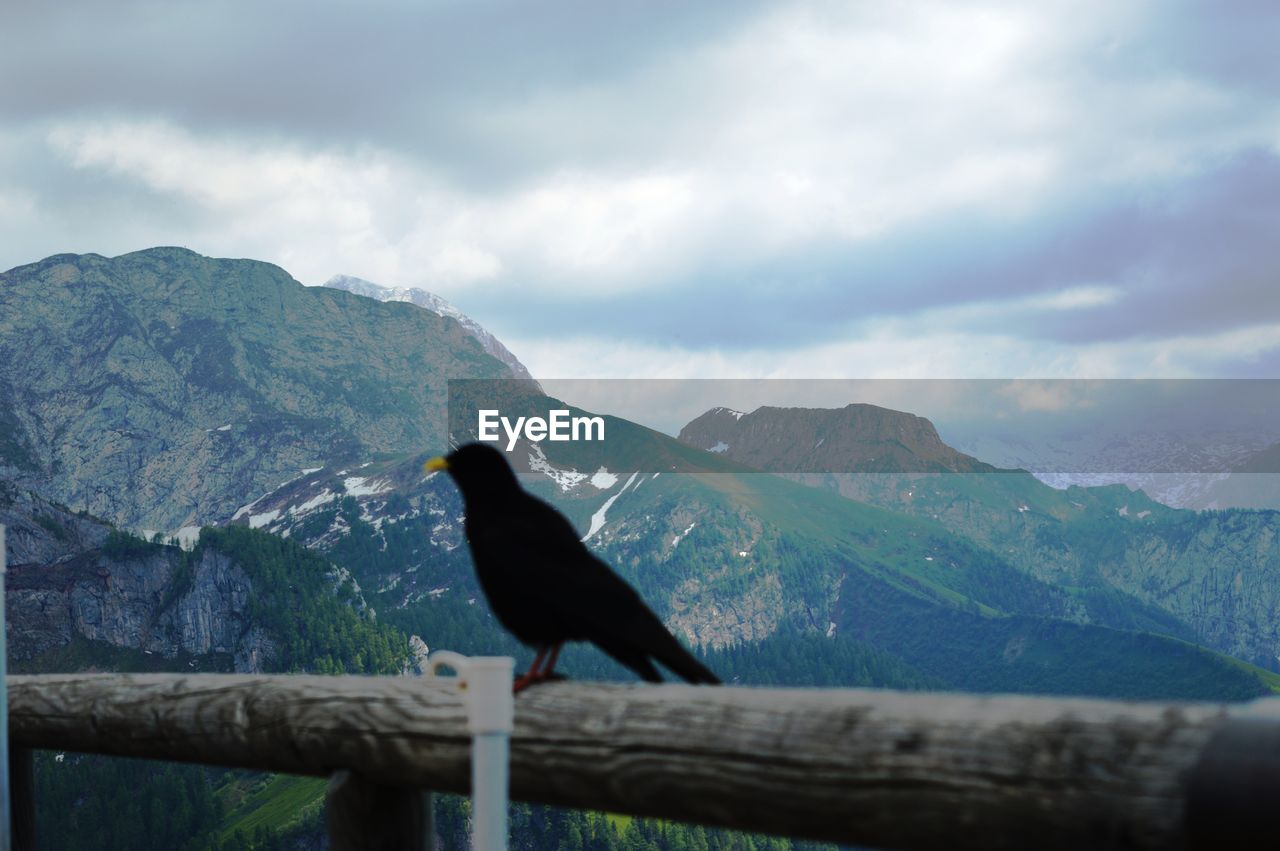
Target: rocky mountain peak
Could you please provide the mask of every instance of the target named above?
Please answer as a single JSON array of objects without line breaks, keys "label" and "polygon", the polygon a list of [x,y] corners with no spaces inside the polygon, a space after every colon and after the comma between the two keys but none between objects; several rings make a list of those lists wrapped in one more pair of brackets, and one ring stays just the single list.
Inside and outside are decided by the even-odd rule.
[{"label": "rocky mountain peak", "polygon": [[746,414],[721,407],[713,408],[686,425],[678,435],[681,441],[767,471],[791,473],[810,472],[979,472],[993,468],[944,444],[930,420],[911,414],[862,403],[853,403],[838,409],[797,408],[764,406]]},{"label": "rocky mountain peak", "polygon": [[481,344],[485,351],[508,366],[516,378],[534,380],[527,369],[511,351],[489,331],[459,310],[441,296],[421,288],[387,287],[357,277],[345,275],[335,275],[321,285],[386,302],[409,302],[438,315],[455,319]]}]

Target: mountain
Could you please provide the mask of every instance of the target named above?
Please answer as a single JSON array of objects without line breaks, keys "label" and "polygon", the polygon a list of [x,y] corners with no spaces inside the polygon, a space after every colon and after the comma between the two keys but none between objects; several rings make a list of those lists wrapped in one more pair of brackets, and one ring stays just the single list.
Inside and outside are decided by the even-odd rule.
[{"label": "mountain", "polygon": [[[1230,511],[1203,513],[1172,509],[1124,486],[1051,488],[1025,471],[994,468],[958,453],[948,456],[931,441],[935,433],[911,414],[878,412],[867,434],[856,431],[867,420],[858,405],[821,414],[767,408],[735,418],[710,410],[680,432],[688,442],[732,460],[750,460],[762,468],[855,499],[930,520],[1000,556],[1023,573],[1092,603],[1091,621],[1107,623],[1105,611],[1113,592],[1131,597],[1190,627],[1196,640],[1274,671],[1280,668],[1280,516],[1274,512]],[[813,432],[802,433],[802,465],[789,441],[797,420],[827,423],[829,438],[819,447],[810,442]],[[886,457],[900,461],[900,472],[867,472],[864,459]],[[959,472],[927,472],[942,456]],[[843,431],[829,422],[842,417],[846,422]],[[919,460],[900,457],[922,448]]]},{"label": "mountain", "polygon": [[275,265],[249,260],[212,259],[180,248],[154,248],[110,259],[96,255],[62,255],[0,273],[0,475],[48,497],[133,529],[172,530],[228,520],[247,495],[261,493],[309,469],[366,456],[444,446],[448,378],[510,377],[510,369],[487,353],[459,321],[402,303],[385,303],[327,287],[304,287]]},{"label": "mountain", "polygon": [[479,342],[486,352],[508,366],[512,375],[518,378],[533,381],[533,377],[516,356],[491,333],[440,296],[420,288],[386,287],[355,277],[344,275],[335,275],[322,285],[382,301],[406,302],[414,304],[440,316],[455,319]]},{"label": "mountain", "polygon": [[[496,384],[510,415],[573,406],[541,395],[533,382],[518,380],[452,317],[325,287],[305,288],[275,266],[247,260],[215,260],[181,249],[159,248],[113,258],[61,255],[0,275],[0,389],[5,393],[4,475],[18,487],[127,528],[178,531],[199,550],[197,525],[239,524],[304,544],[349,572],[384,622],[439,645],[443,639],[465,646],[492,634],[460,536],[461,508],[447,478],[421,476],[421,459],[473,434],[465,377],[490,394]],[[852,406],[840,414],[765,409],[756,417],[721,413],[698,427],[733,426],[734,449],[710,453],[607,414],[608,441],[521,443],[511,457],[535,490],[550,499],[640,588],[671,627],[695,645],[721,647],[764,641],[796,618],[818,633],[841,634],[840,603],[873,579],[886,582],[900,598],[903,623],[956,607],[969,616],[1046,618],[1205,640],[1253,659],[1270,646],[1261,611],[1270,601],[1265,571],[1214,584],[1215,603],[1198,609],[1170,605],[1136,581],[1086,582],[1078,553],[1112,538],[1072,523],[1066,543],[1046,547],[1060,527],[1038,518],[1081,510],[1025,474],[993,473],[1003,491],[985,492],[980,512],[961,500],[944,509],[926,492],[824,493],[756,471],[735,456],[774,429],[776,441],[761,444],[750,460],[763,465],[768,446],[792,447],[800,434],[805,452],[782,457],[788,467],[818,469],[832,458],[860,469],[985,470],[986,466],[945,446],[929,421],[870,406]],[[1163,509],[1113,494],[1089,494],[1087,516],[1112,524],[1154,523]],[[1238,606],[1215,634],[1204,626],[1223,611],[1222,599]],[[1235,643],[1245,617],[1257,627],[1246,644]],[[1088,681],[1063,682],[1063,690],[1089,690]],[[1183,547],[1190,572],[1201,550]]]},{"label": "mountain", "polygon": [[867,404],[851,404],[842,409],[762,407],[748,414],[721,407],[711,409],[685,426],[678,435],[679,440],[726,456],[747,465],[775,472],[841,472],[864,473],[945,472],[957,473],[994,472],[995,468],[944,444],[932,423],[925,418]]}]

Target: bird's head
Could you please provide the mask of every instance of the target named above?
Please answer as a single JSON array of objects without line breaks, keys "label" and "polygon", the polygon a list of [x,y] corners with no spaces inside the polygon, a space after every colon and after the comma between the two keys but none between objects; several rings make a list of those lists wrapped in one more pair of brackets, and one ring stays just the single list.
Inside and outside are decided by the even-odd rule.
[{"label": "bird's head", "polygon": [[492,500],[505,494],[519,491],[519,484],[513,471],[502,452],[489,445],[481,443],[470,443],[459,447],[446,455],[428,460],[423,467],[424,472],[445,471],[450,475],[468,501],[474,498]]}]

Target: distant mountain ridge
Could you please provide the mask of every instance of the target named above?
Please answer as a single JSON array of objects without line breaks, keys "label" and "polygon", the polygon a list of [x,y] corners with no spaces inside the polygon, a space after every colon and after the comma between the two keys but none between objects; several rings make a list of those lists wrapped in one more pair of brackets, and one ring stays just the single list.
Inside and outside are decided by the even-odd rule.
[{"label": "distant mountain ridge", "polygon": [[459,310],[441,296],[420,288],[394,287],[383,286],[357,277],[339,274],[329,279],[322,286],[338,289],[386,302],[391,301],[412,303],[438,315],[455,319],[480,342],[485,351],[508,366],[515,377],[534,381],[528,370],[510,350],[489,331]]},{"label": "distant mountain ridge", "polygon": [[[810,655],[787,661],[795,669],[826,664],[848,639],[864,639],[953,688],[1147,696],[1249,696],[1261,687],[1257,671],[1238,677],[1221,666],[1232,664],[1183,642],[1196,639],[1194,631],[1180,620],[1117,590],[1100,589],[1079,593],[1024,575],[1001,557],[924,518],[891,512],[766,474],[619,419],[608,444],[569,444],[554,457],[536,444],[520,445],[511,458],[530,488],[563,510],[597,552],[631,582],[677,635],[701,647],[750,647],[799,629],[813,638]],[[479,593],[462,536],[462,504],[445,476],[420,476],[421,456],[313,473],[248,505],[236,522],[270,531],[318,550],[356,575],[382,621],[439,642],[444,623],[464,628],[451,642],[491,628],[474,619]]]}]

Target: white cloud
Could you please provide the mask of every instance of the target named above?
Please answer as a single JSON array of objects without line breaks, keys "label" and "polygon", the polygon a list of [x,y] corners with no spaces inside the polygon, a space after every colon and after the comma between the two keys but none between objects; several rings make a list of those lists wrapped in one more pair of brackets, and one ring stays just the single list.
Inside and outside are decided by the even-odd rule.
[{"label": "white cloud", "polygon": [[352,269],[373,279],[449,290],[491,280],[507,270],[521,283],[533,279],[575,288],[594,280],[596,295],[606,292],[609,281],[636,283],[631,267],[650,274],[673,263],[680,232],[695,230],[690,179],[676,174],[647,174],[614,179],[573,172],[553,174],[510,193],[485,197],[448,188],[429,168],[382,152],[314,153],[285,142],[203,138],[166,122],[63,123],[48,134],[48,144],[76,169],[105,171],[140,181],[155,192],[179,196],[218,216],[217,227],[193,241],[202,246],[239,246],[221,250],[276,261],[302,280],[319,281],[338,269]]},{"label": "white cloud", "polygon": [[164,121],[63,122],[48,133],[48,144],[77,170],[99,170],[139,182],[158,195],[177,196],[210,215],[206,232],[191,234],[183,242],[204,251],[272,260],[295,272],[308,271],[311,263],[325,263],[328,269],[339,259],[352,256],[377,256],[388,244],[377,224],[379,208],[395,201],[396,177],[390,164],[370,154],[343,155],[313,152],[282,141],[256,143],[234,137],[204,138]]},{"label": "white cloud", "polygon": [[1099,285],[1083,285],[1048,293],[1015,300],[1016,307],[1042,310],[1065,311],[1104,306],[1113,303],[1118,300],[1122,293],[1119,287]]},{"label": "white cloud", "polygon": [[880,335],[907,338],[915,337],[926,333],[947,334],[948,329],[968,328],[976,325],[1014,328],[1038,317],[1107,306],[1116,303],[1124,294],[1119,286],[1095,284],[1083,284],[1047,292],[1001,298],[986,298],[970,300],[953,306],[927,308],[908,315],[882,318],[874,321],[873,326]]}]

